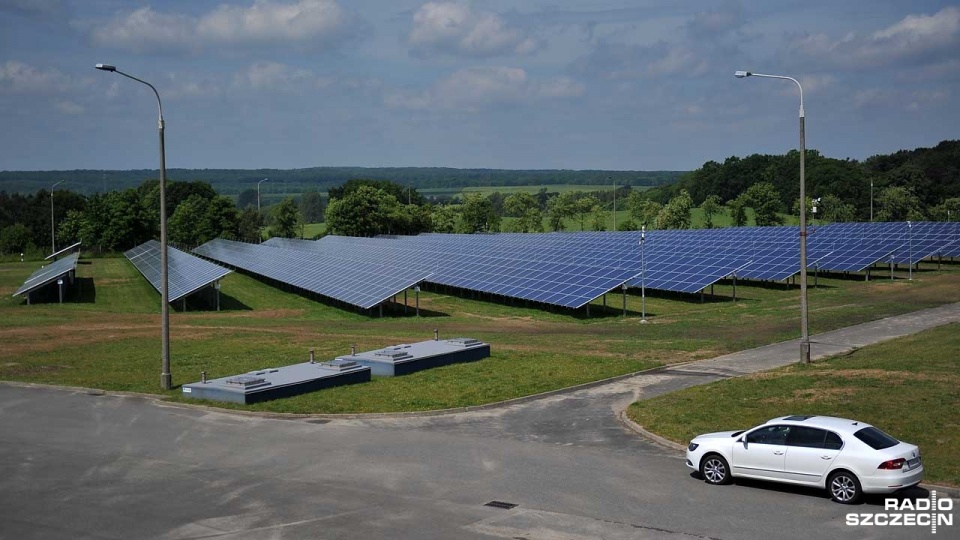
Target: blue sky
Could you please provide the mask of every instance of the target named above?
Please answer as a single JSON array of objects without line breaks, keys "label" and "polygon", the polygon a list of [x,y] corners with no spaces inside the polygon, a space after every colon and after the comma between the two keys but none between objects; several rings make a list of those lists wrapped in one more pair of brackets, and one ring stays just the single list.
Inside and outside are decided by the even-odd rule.
[{"label": "blue sky", "polygon": [[105,62],[155,85],[164,103],[168,168],[295,168],[317,166],[436,166],[496,168],[688,170],[733,155],[785,152],[798,146],[798,93],[790,81],[734,78],[738,69],[794,76],[804,85],[808,146],[830,157],[859,159],[960,137],[960,3],[922,0],[685,1],[609,0],[444,1],[400,0],[155,0],[0,0],[0,170],[132,169],[157,167],[156,105],[149,88],[117,75],[94,70],[95,63]]}]

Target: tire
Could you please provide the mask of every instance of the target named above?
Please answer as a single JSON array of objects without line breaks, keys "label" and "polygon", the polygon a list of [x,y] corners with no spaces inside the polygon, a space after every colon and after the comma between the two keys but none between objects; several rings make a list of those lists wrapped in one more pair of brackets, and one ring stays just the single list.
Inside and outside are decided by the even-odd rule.
[{"label": "tire", "polygon": [[729,464],[723,457],[718,454],[709,454],[702,459],[700,467],[700,472],[706,483],[714,485],[722,485],[730,483],[731,479]]},{"label": "tire", "polygon": [[862,497],[863,493],[861,485],[857,477],[850,472],[841,470],[830,475],[827,482],[827,488],[832,500],[841,504],[856,504]]}]

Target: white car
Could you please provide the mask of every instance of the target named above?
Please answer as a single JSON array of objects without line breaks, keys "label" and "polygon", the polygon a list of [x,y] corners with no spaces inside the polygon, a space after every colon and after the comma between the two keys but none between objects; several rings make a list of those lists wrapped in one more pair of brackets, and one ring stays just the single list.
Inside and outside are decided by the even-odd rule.
[{"label": "white car", "polygon": [[899,441],[871,425],[847,419],[822,416],[787,416],[773,419],[764,424],[745,431],[731,431],[699,435],[690,442],[686,455],[686,466],[699,471],[708,484],[727,484],[734,478],[751,478],[827,489],[834,501],[846,504],[856,503],[864,493],[892,493],[918,484],[923,479],[923,466],[918,446]]}]

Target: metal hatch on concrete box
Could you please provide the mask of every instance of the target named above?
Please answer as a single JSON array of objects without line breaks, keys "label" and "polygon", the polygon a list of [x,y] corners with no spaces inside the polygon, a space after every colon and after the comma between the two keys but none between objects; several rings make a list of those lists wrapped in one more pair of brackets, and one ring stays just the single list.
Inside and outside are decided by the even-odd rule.
[{"label": "metal hatch on concrete box", "polygon": [[371,368],[352,361],[335,360],[322,363],[307,362],[276,368],[271,368],[183,385],[182,392],[185,397],[248,404],[297,395],[337,386],[366,382],[371,379]]},{"label": "metal hatch on concrete box", "polygon": [[490,356],[490,345],[473,338],[455,338],[443,340],[431,340],[409,344],[404,344],[338,357],[337,360],[354,361],[371,368],[374,376],[395,376],[404,375],[425,369],[457,363],[476,361]]}]

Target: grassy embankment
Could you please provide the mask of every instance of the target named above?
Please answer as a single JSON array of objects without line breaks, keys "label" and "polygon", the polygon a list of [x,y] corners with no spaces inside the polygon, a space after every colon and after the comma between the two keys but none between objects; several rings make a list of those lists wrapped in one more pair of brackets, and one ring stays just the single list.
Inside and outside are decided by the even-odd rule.
[{"label": "grassy embankment", "polygon": [[778,416],[790,414],[828,415],[855,419],[876,425],[896,437],[919,445],[924,456],[926,479],[931,482],[960,486],[960,460],[956,449],[960,446],[960,354],[960,325],[952,324],[907,337],[863,348],[850,354],[806,365],[796,365],[683,390],[633,404],[627,412],[634,421],[671,440],[684,444],[699,433],[748,428]]},{"label": "grassy embankment", "polygon": [[[492,343],[493,356],[486,360],[256,405],[253,410],[318,413],[424,410],[482,404],[574,385],[671,363],[704,358],[798,336],[798,290],[779,284],[737,284],[738,301],[732,302],[730,284],[719,285],[701,304],[699,296],[648,292],[646,307],[651,324],[639,325],[640,297],[628,294],[628,317],[621,318],[621,295],[610,294],[606,311],[601,300],[594,301],[590,314],[525,306],[525,302],[499,303],[427,291],[420,294],[421,318],[412,316],[413,292],[409,294],[410,313],[404,317],[402,304],[394,304],[383,319],[332,306],[303,295],[270,287],[247,276],[232,274],[222,281],[222,312],[211,311],[195,298],[183,313],[178,302],[171,316],[171,357],[175,385],[198,380],[202,369],[212,378],[306,360],[311,347],[322,360],[346,353],[354,342],[360,350],[431,338],[436,327],[443,337],[470,336]],[[36,302],[29,306],[11,294],[40,263],[0,263],[0,379],[155,393],[159,391],[159,296],[124,258],[81,260],[77,281],[64,304]],[[819,332],[899,313],[960,300],[960,266],[946,265],[943,271],[921,269],[912,281],[820,278],[820,288],[810,288],[811,330]],[[179,399],[178,388],[167,395]]]}]

